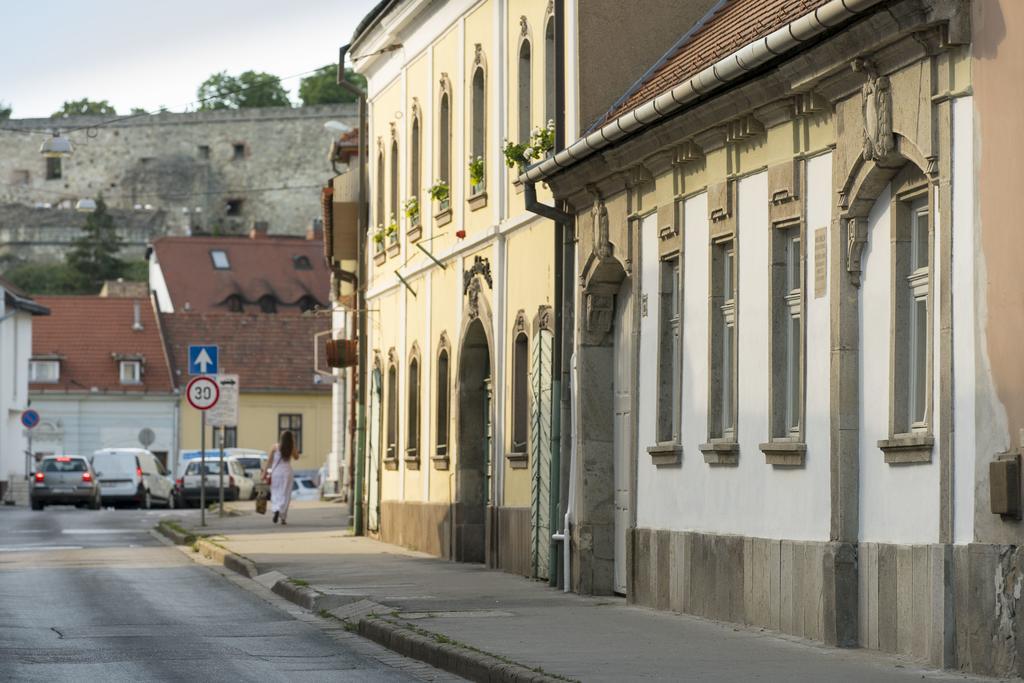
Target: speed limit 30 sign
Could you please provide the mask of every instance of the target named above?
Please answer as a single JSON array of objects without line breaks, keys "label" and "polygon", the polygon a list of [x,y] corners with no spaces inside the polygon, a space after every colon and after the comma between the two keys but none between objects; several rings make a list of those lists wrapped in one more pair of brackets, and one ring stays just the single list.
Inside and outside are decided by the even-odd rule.
[{"label": "speed limit 30 sign", "polygon": [[218,384],[214,378],[206,376],[200,376],[191,380],[187,386],[187,391],[186,396],[189,403],[192,407],[198,410],[204,411],[209,409],[216,405],[220,396],[220,390]]}]

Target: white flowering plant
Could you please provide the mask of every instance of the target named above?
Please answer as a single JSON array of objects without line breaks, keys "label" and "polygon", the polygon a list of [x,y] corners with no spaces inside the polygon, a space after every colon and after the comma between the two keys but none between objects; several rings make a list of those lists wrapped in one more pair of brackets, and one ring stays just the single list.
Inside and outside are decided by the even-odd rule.
[{"label": "white flowering plant", "polygon": [[397,242],[398,236],[398,224],[395,216],[392,213],[390,222],[384,230],[391,243]]},{"label": "white flowering plant", "polygon": [[410,219],[413,224],[419,223],[420,211],[420,207],[418,197],[413,196],[406,201],[403,206],[405,216]]},{"label": "white flowering plant", "polygon": [[447,181],[438,178],[435,183],[426,189],[432,200],[442,203],[446,202],[450,196],[450,189]]},{"label": "white flowering plant", "polygon": [[535,127],[531,132],[529,140],[525,142],[514,143],[506,140],[504,150],[506,165],[510,168],[517,166],[521,170],[532,163],[544,158],[554,147],[554,121],[550,119],[545,127]]}]

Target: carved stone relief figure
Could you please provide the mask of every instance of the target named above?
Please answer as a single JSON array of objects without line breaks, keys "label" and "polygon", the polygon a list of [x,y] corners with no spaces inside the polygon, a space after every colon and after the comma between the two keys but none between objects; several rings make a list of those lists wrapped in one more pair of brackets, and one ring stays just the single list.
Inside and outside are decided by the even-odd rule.
[{"label": "carved stone relief figure", "polygon": [[885,158],[895,151],[895,140],[893,135],[892,98],[890,81],[887,76],[879,75],[873,63],[865,59],[856,59],[852,64],[854,71],[866,73],[867,80],[862,87],[862,105],[864,146],[863,159],[877,161]]}]

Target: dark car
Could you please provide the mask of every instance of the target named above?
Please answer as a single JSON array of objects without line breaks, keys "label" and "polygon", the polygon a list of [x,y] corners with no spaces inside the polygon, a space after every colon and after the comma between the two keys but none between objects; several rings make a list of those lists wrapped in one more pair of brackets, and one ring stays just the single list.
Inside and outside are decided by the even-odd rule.
[{"label": "dark car", "polygon": [[97,511],[101,506],[101,490],[97,477],[88,460],[81,456],[50,456],[43,459],[33,476],[30,497],[32,510],[41,510],[48,504],[73,504],[79,507],[87,506]]}]

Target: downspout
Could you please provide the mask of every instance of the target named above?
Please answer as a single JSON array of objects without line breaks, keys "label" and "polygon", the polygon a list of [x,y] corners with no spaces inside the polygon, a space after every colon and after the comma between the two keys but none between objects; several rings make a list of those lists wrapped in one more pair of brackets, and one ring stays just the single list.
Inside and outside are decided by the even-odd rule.
[{"label": "downspout", "polygon": [[358,126],[359,190],[359,218],[357,228],[357,246],[358,264],[356,305],[358,364],[353,387],[357,409],[355,433],[356,448],[355,469],[355,481],[352,499],[353,534],[358,536],[364,534],[364,523],[362,506],[366,440],[365,417],[365,389],[367,365],[366,294],[366,263],[364,258],[366,246],[366,231],[368,223],[367,198],[367,164],[368,142],[366,92],[345,79],[345,57],[349,44],[339,48],[337,84],[358,98],[359,118]]}]

